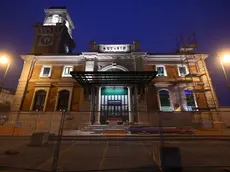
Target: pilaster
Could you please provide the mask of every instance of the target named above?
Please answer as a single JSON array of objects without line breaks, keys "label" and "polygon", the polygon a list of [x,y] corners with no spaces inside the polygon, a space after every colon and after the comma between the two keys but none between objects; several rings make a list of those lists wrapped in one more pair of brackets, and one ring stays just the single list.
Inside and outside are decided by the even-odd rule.
[{"label": "pilaster", "polygon": [[34,62],[35,64],[35,59],[33,55],[26,55],[21,57],[24,61],[24,63],[20,78],[18,84],[15,96],[13,101],[11,110],[14,111],[18,111],[20,110],[24,95],[27,88],[27,85],[30,78],[32,74],[33,68]]}]

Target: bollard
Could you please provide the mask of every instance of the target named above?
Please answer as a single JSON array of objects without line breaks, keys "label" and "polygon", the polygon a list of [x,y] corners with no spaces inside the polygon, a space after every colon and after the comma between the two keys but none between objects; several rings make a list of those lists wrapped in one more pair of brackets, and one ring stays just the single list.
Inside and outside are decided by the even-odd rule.
[{"label": "bollard", "polygon": [[178,147],[167,147],[165,146],[160,148],[160,153],[161,165],[163,172],[171,172],[175,171],[178,172],[182,172],[182,166],[181,161],[180,148]]}]

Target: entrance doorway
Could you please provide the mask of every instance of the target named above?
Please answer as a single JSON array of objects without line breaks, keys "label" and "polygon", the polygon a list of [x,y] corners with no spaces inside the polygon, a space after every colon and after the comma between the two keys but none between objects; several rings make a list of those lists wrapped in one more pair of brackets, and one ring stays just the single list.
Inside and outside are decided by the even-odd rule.
[{"label": "entrance doorway", "polygon": [[128,121],[129,119],[129,106],[128,108],[129,103],[128,92],[128,88],[126,87],[117,87],[113,86],[115,87],[103,87],[102,86],[101,91],[100,114],[100,120],[101,124],[105,124],[108,119],[115,118],[119,118],[123,121]]}]

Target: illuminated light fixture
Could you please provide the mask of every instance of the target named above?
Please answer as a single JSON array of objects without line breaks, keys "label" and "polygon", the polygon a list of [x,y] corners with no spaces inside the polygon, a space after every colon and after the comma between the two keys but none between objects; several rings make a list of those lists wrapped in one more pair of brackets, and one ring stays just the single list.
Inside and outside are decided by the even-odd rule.
[{"label": "illuminated light fixture", "polygon": [[9,60],[6,56],[2,56],[1,58],[0,56],[0,63],[5,64],[9,62]]},{"label": "illuminated light fixture", "polygon": [[223,59],[221,59],[223,63],[230,63],[230,54],[226,54],[221,58]]}]

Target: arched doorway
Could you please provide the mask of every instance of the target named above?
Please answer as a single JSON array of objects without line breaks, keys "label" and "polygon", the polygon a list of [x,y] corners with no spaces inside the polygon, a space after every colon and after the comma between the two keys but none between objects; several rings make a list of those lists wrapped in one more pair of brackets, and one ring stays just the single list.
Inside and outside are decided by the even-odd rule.
[{"label": "arched doorway", "polygon": [[38,111],[43,111],[46,97],[46,91],[42,90],[40,90],[36,92],[35,95],[34,101],[33,110]]},{"label": "arched doorway", "polygon": [[61,90],[60,92],[59,90],[58,96],[58,100],[57,109],[58,111],[63,110],[68,110],[69,98],[70,92],[66,90]]},{"label": "arched doorway", "polygon": [[159,99],[160,103],[159,101],[160,106],[160,110],[163,111],[172,111],[172,109],[170,99],[169,91],[167,90],[160,90],[159,93]]}]

